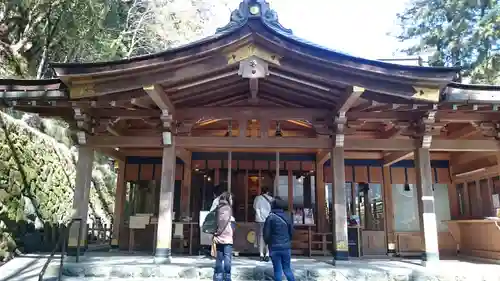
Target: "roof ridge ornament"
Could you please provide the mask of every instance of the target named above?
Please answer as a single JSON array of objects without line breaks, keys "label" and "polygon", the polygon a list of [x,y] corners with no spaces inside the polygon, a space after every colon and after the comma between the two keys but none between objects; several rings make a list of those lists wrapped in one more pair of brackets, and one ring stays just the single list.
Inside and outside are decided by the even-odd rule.
[{"label": "roof ridge ornament", "polygon": [[223,27],[217,29],[216,32],[217,33],[229,32],[245,25],[250,18],[260,18],[265,24],[279,32],[286,33],[284,34],[292,35],[293,33],[291,29],[288,29],[279,23],[278,16],[277,12],[270,8],[269,3],[265,0],[243,0],[239,5],[238,9],[231,11],[230,22]]}]

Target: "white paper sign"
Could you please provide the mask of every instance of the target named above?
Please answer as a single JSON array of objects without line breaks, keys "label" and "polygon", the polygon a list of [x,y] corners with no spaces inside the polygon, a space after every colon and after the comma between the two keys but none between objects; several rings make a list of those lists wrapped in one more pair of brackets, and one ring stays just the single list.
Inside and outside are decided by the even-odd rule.
[{"label": "white paper sign", "polygon": [[492,200],[493,208],[500,208],[500,201],[499,194],[493,194],[492,196]]},{"label": "white paper sign", "polygon": [[149,216],[131,216],[129,222],[129,228],[132,229],[145,229],[147,224],[149,224],[150,218]]}]

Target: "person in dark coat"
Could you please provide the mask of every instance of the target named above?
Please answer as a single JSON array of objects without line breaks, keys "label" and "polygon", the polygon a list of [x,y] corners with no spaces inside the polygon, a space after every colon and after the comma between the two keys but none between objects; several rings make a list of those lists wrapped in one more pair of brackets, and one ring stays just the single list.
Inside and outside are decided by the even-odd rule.
[{"label": "person in dark coat", "polygon": [[293,223],[289,216],[284,211],[287,207],[287,202],[278,197],[272,202],[272,209],[264,224],[264,228],[263,232],[264,240],[269,246],[270,254],[274,272],[274,277],[276,281],[282,281],[283,271],[288,281],[295,281],[295,279],[291,267],[291,244],[293,232]]}]

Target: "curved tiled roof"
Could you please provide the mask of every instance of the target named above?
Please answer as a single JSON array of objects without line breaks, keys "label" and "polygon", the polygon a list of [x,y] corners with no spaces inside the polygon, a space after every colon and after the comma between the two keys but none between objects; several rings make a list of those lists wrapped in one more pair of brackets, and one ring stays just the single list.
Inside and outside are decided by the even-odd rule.
[{"label": "curved tiled roof", "polygon": [[238,9],[234,10],[231,14],[230,21],[226,26],[219,28],[215,34],[206,38],[181,46],[157,53],[139,56],[131,58],[104,62],[80,63],[50,63],[55,69],[67,69],[92,68],[99,72],[101,67],[116,67],[120,69],[120,65],[125,65],[143,62],[154,59],[160,59],[182,51],[219,40],[230,35],[236,34],[248,26],[253,22],[257,22],[263,25],[267,31],[279,38],[293,44],[300,46],[318,54],[318,56],[324,57],[334,61],[347,61],[371,67],[382,68],[391,71],[397,71],[401,73],[407,73],[415,74],[426,73],[430,77],[434,74],[448,74],[448,76],[458,72],[459,68],[439,67],[430,67],[403,65],[377,60],[372,60],[354,56],[325,47],[295,36],[291,30],[284,27],[279,23],[277,13],[269,7],[269,4],[264,0],[243,0],[240,4]]}]

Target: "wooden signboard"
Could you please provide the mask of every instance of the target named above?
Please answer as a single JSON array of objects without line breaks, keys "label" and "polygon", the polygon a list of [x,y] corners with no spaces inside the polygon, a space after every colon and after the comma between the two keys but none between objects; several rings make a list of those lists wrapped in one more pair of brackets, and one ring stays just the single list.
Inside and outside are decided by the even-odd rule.
[{"label": "wooden signboard", "polygon": [[132,229],[145,229],[146,227],[150,222],[150,216],[149,214],[145,215],[146,214],[139,214],[141,215],[131,216],[130,215],[129,224],[129,228]]}]

